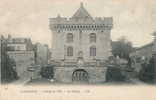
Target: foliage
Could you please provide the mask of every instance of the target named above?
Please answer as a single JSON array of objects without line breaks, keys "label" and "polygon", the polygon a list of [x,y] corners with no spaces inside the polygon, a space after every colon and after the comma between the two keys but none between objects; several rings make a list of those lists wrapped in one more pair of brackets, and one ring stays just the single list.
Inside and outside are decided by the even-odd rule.
[{"label": "foliage", "polygon": [[7,55],[5,59],[7,60],[4,61],[4,65],[3,63],[1,68],[2,72],[1,71],[2,75],[1,73],[2,78],[2,82],[5,83],[13,81],[17,79],[18,79],[17,73],[15,68],[16,66],[16,64],[14,60],[9,58]]},{"label": "foliage", "polygon": [[2,83],[7,83],[15,80],[18,79],[17,72],[16,74],[16,70],[15,67],[16,69],[16,64],[14,60],[15,59],[10,59],[8,55],[6,53],[6,44],[5,43],[0,46],[2,46],[1,51],[1,55],[2,53],[1,58],[1,77]]},{"label": "foliage", "polygon": [[134,48],[133,47],[132,43],[125,38],[126,37],[121,37],[118,41],[114,42],[112,42],[112,52],[115,57],[118,56],[121,58],[127,59],[128,60],[129,59],[129,55],[131,51],[132,52]]}]

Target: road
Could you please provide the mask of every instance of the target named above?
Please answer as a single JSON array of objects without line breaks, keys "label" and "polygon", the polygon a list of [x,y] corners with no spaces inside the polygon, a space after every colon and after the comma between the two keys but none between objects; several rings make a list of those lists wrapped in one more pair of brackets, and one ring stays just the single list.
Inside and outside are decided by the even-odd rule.
[{"label": "road", "polygon": [[[131,78],[131,79],[123,81],[117,81],[119,82],[115,81],[108,82],[97,84],[87,84],[90,85],[148,85],[148,84],[143,82],[138,79]],[[35,79],[26,83],[25,85],[61,85],[62,84],[63,86],[63,83],[61,83],[53,82],[47,79],[41,78],[37,79]]]},{"label": "road", "polygon": [[21,76],[20,74],[20,78],[17,80],[11,83],[13,85],[23,85],[27,83],[29,81],[30,81],[31,76],[30,72],[25,71]]},{"label": "road", "polygon": [[31,80],[24,85],[48,85],[53,84],[53,82],[47,79],[43,78],[37,78],[39,79],[35,79]]}]

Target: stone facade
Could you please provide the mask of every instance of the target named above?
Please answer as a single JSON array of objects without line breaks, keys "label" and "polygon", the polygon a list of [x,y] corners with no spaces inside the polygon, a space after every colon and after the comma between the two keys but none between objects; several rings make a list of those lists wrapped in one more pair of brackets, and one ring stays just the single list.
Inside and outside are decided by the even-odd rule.
[{"label": "stone facade", "polygon": [[16,71],[19,77],[24,77],[22,76],[28,73],[28,70],[27,72],[28,67],[29,67],[33,64],[35,63],[35,57],[33,49],[33,46],[31,40],[27,38],[13,38],[10,36],[8,36],[7,43],[7,54],[9,57],[9,58],[14,60],[16,64]]},{"label": "stone facade", "polygon": [[31,39],[27,38],[13,38],[9,35],[7,39],[7,50],[10,51],[29,51],[33,50],[33,47]]},{"label": "stone facade", "polygon": [[105,82],[105,74],[107,70],[107,68],[105,67],[83,67],[71,66],[73,67],[66,66],[66,67],[64,66],[62,67],[56,67],[54,68],[55,76],[55,80],[63,83],[70,83],[74,82],[72,80],[73,72],[77,70],[83,69],[84,70],[88,73],[89,79],[89,81],[87,82],[92,83],[98,83]]},{"label": "stone facade", "polygon": [[130,53],[130,57],[141,58],[143,57],[144,58],[150,59],[151,58],[154,51],[155,45],[154,47],[154,42],[153,42],[149,44],[148,44],[136,49],[136,50]]},{"label": "stone facade", "polygon": [[136,57],[134,58],[139,57],[144,57],[148,59],[152,57],[153,54],[156,54],[156,32],[153,33],[154,40],[153,38],[153,42],[150,43],[142,46],[142,47],[137,48],[137,49],[130,53],[130,57]]},{"label": "stone facade", "polygon": [[[54,65],[54,62],[56,66],[55,71],[55,77],[57,81],[71,82],[72,80],[72,73],[77,69],[83,69],[87,74],[89,78],[89,82],[101,82],[105,80],[105,73],[106,69],[104,65],[102,67],[101,65],[97,66],[97,62],[98,63],[100,64],[105,62],[111,54],[111,42],[110,35],[113,24],[113,20],[112,17],[100,18],[92,18],[88,12],[87,12],[82,3],[80,7],[74,15],[70,18],[64,18],[59,15],[55,18],[50,18],[50,28],[52,32],[52,60]],[[74,64],[78,67],[72,66],[70,65]],[[66,65],[70,66],[71,67],[66,67]],[[93,65],[91,63],[95,62]],[[83,73],[85,77],[85,73],[81,72]]]},{"label": "stone facade", "polygon": [[40,65],[44,65],[48,64],[48,61],[50,57],[48,56],[50,56],[50,52],[48,46],[49,45],[45,45],[38,43],[35,45],[35,51],[36,55],[35,59],[36,57],[36,64]]},{"label": "stone facade", "polygon": [[152,58],[153,54],[156,54],[156,38],[153,42],[138,48],[134,51],[130,53],[130,57],[133,59],[134,63],[132,67],[133,67],[136,72],[140,72],[140,71],[142,67],[141,65],[143,60],[145,60],[148,64],[151,58]]},{"label": "stone facade", "polygon": [[19,77],[21,77],[23,74],[29,72],[27,71],[28,67],[30,67],[33,63],[34,65],[34,52],[32,51],[8,51],[7,53],[12,60],[13,58],[16,63],[16,70]]}]

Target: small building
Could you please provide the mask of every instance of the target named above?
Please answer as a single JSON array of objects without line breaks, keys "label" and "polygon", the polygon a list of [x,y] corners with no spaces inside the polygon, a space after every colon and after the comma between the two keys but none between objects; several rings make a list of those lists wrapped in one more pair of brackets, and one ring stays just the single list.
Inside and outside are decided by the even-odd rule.
[{"label": "small building", "polygon": [[153,41],[152,43],[150,43],[141,47],[135,49],[134,51],[130,53],[130,57],[133,58],[137,59],[135,60],[139,62],[141,59],[145,59],[148,60],[152,57],[154,50],[155,46]]},{"label": "small building", "polygon": [[154,41],[148,44],[141,47],[137,48],[132,52],[130,53],[130,57],[131,57],[134,63],[132,67],[134,67],[135,71],[138,72],[141,70],[142,66],[141,67],[142,62],[146,61],[146,63],[149,63],[149,61],[153,55],[155,52],[156,54],[156,38]]},{"label": "small building", "polygon": [[24,75],[28,74],[27,72],[27,68],[33,64],[35,63],[35,61],[33,47],[31,40],[28,38],[13,38],[10,36],[8,36],[7,43],[7,54],[9,57],[9,58],[14,60],[16,64],[16,71],[19,77],[24,77]]},{"label": "small building", "polygon": [[144,58],[149,59],[153,56],[152,55],[156,53],[156,32],[153,32],[153,36],[154,38],[153,42],[152,42],[141,47],[137,48],[132,52],[130,53],[130,57],[135,58],[139,60],[141,58],[146,59]]}]

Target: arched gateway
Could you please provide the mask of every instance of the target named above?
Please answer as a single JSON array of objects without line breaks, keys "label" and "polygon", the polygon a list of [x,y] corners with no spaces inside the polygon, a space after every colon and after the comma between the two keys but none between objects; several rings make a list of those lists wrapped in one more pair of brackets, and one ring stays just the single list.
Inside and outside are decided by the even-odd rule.
[{"label": "arched gateway", "polygon": [[72,75],[72,81],[78,83],[87,83],[89,79],[89,76],[87,72],[83,69],[78,69],[74,71]]}]

